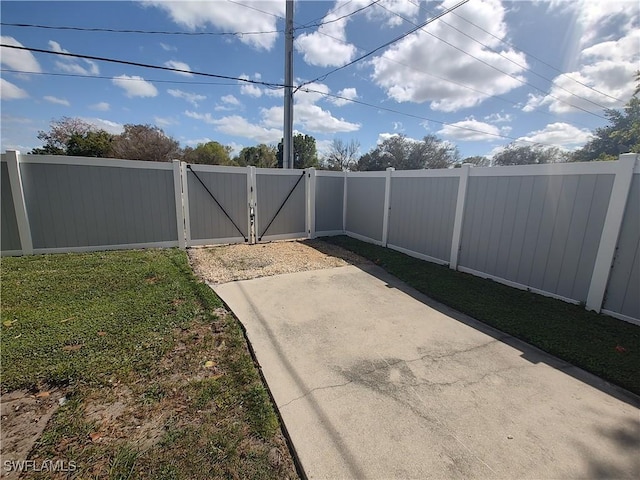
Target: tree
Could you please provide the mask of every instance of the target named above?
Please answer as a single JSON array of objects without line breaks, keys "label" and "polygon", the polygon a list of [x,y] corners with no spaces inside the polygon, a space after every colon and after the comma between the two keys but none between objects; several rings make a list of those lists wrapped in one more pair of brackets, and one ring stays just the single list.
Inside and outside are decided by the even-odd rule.
[{"label": "tree", "polygon": [[40,140],[44,142],[43,147],[33,149],[30,154],[63,155],[67,154],[68,143],[72,137],[77,136],[83,137],[89,133],[97,131],[96,127],[82,119],[69,117],[63,117],[59,119],[50,121],[50,131],[39,131],[37,137]]},{"label": "tree", "polygon": [[353,169],[357,163],[356,156],[360,148],[360,143],[356,140],[352,140],[348,143],[345,142],[339,139],[334,139],[331,144],[325,159],[328,169],[338,171],[348,171]]},{"label": "tree", "polygon": [[629,152],[640,153],[640,98],[633,96],[621,111],[612,109],[605,110],[605,115],[609,121],[609,125],[596,129],[593,134],[593,138],[582,148],[574,152],[571,160],[576,161],[609,160],[616,160],[620,154]]},{"label": "tree", "polygon": [[500,166],[556,163],[567,161],[568,154],[556,147],[547,147],[527,145],[518,145],[513,143],[508,145],[505,149],[495,154],[492,159],[492,165],[502,165]]},{"label": "tree", "polygon": [[124,132],[116,137],[113,142],[113,152],[114,157],[123,159],[153,161],[170,161],[180,155],[179,143],[174,139],[166,135],[163,130],[155,126],[149,125],[136,125],[128,124],[124,126]]},{"label": "tree", "polygon": [[193,163],[213,165],[235,165],[235,162],[232,161],[230,155],[232,147],[223,145],[215,141],[209,141],[211,142],[197,144],[196,148],[186,147],[183,152],[183,160],[189,163]]},{"label": "tree", "polygon": [[[316,145],[316,141],[314,137],[304,134],[297,134],[293,136],[294,162],[294,168],[298,168],[300,169],[317,166],[318,163]],[[282,168],[283,164],[283,140],[281,140],[278,145],[276,154],[277,158],[277,164],[278,168]]]},{"label": "tree", "polygon": [[260,144],[256,146],[248,147],[243,148],[234,160],[239,166],[255,166],[261,168],[275,168],[278,164],[276,147],[264,144]]},{"label": "tree", "polygon": [[460,156],[457,147],[440,139],[434,135],[428,135],[418,142],[403,135],[393,135],[385,140],[369,152],[360,157],[355,169],[362,171],[373,170],[383,170],[390,167],[400,170],[435,168],[446,168],[458,161]]},{"label": "tree", "polygon": [[66,155],[75,156],[108,158],[107,157],[111,156],[113,137],[115,136],[101,129],[96,131],[90,131],[83,135],[79,134],[73,134],[67,142]]}]

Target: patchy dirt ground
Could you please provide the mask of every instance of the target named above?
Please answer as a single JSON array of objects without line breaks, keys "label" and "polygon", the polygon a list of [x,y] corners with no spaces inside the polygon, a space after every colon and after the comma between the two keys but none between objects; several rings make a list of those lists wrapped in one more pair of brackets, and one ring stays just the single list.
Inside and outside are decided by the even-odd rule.
[{"label": "patchy dirt ground", "polygon": [[188,251],[193,269],[199,277],[212,284],[218,284],[261,277],[312,270],[338,267],[353,264],[366,264],[370,262],[342,248],[317,240],[306,241],[287,241],[253,245],[242,244],[196,248]]},{"label": "patchy dirt ground", "polygon": [[[40,437],[48,422],[61,403],[65,402],[64,392],[58,389],[44,390],[35,393],[22,390],[6,393],[0,397],[0,412],[2,427],[0,431],[0,453],[3,460],[24,460]],[[2,465],[2,478],[9,479],[18,478],[18,472],[7,472]]]},{"label": "patchy dirt ground", "polygon": [[[1,452],[3,460],[32,460],[38,465],[47,460],[74,461],[77,471],[64,473],[7,472],[1,465],[1,478],[120,478],[117,473],[136,473],[135,478],[151,478],[144,471],[156,471],[158,463],[173,461],[165,456],[182,459],[177,478],[205,478],[230,475],[234,478],[242,478],[242,472],[197,470],[203,458],[218,457],[223,460],[248,458],[259,458],[254,464],[258,470],[275,469],[278,478],[298,478],[284,437],[278,433],[266,442],[252,430],[242,403],[252,400],[252,391],[244,392],[241,398],[227,400],[224,385],[232,380],[242,385],[249,370],[237,353],[228,354],[238,349],[243,334],[229,332],[230,311],[220,308],[213,313],[219,320],[213,323],[197,322],[188,330],[174,331],[174,346],[148,376],[121,383],[116,381],[103,387],[66,389],[42,387],[37,391],[15,391],[1,396]],[[231,245],[191,249],[188,254],[196,275],[207,282],[216,284],[271,275],[370,263],[360,257],[339,247],[315,240],[278,242],[256,245]],[[228,443],[233,431],[237,438],[246,438],[240,444]],[[162,473],[174,472],[168,464]],[[189,472],[189,466],[192,462],[195,470]],[[247,431],[238,435],[237,428]]]}]

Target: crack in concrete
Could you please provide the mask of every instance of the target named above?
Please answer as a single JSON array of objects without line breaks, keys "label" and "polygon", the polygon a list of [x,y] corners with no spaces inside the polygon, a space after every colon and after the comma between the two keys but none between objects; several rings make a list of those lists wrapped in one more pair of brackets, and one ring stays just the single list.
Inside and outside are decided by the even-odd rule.
[{"label": "crack in concrete", "polygon": [[449,358],[462,354],[474,351],[480,349],[484,348],[495,343],[501,342],[504,338],[510,338],[507,336],[502,337],[494,339],[488,342],[478,345],[473,346],[463,350],[459,350],[452,352],[440,355],[433,355],[428,353],[417,358],[408,360],[400,360],[407,363],[411,363],[426,359],[427,358],[433,361],[438,361],[442,359]]},{"label": "crack in concrete", "polygon": [[308,391],[302,395],[292,399],[286,403],[278,406],[279,409],[283,408],[298,400],[302,399],[306,397],[312,393],[316,391],[337,388],[342,387],[354,382],[351,380],[344,383],[324,386],[314,388]]},{"label": "crack in concrete", "polygon": [[[400,359],[390,362],[385,359],[385,364],[366,371],[361,373],[358,380],[362,383],[367,384],[372,383],[366,381],[366,377],[378,371],[388,369],[396,365],[403,363],[407,364],[417,362],[428,358],[433,361],[438,361],[447,358],[449,358],[483,348],[500,341],[504,338],[508,338],[508,336],[504,336],[479,345],[441,355],[434,356],[430,354],[426,354],[416,358],[406,360]],[[285,403],[277,406],[280,409],[286,407],[295,402],[304,398],[317,391],[343,387],[353,383],[357,379],[353,379],[346,382],[337,384],[316,387],[295,398]],[[423,385],[442,386],[451,386],[459,383],[463,380],[458,380],[451,382],[431,382],[427,381],[410,384],[409,385],[414,387]],[[478,383],[488,376],[493,374],[497,374],[518,367],[511,367],[493,372],[489,372],[478,379],[470,382],[462,382],[463,386],[467,386]]]}]

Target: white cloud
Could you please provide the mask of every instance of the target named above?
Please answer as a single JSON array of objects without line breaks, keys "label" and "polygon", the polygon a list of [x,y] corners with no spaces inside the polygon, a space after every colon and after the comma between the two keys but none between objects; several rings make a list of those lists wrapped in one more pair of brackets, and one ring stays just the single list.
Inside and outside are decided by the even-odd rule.
[{"label": "white cloud", "polygon": [[164,117],[154,116],[154,120],[155,124],[161,126],[161,127],[165,127],[173,125],[177,125],[178,123],[175,119],[168,117]]},{"label": "white cloud", "polygon": [[[242,32],[257,31],[274,31],[278,29],[278,20],[274,15],[283,17],[285,13],[285,2],[279,1],[243,0],[242,5],[236,3],[226,2],[222,5],[217,1],[207,2],[168,2],[160,0],[144,1],[145,5],[156,7],[165,11],[174,22],[192,31],[199,29],[206,29],[210,25],[222,31]],[[258,35],[244,35],[237,37],[240,41],[257,49],[271,50],[278,36],[278,32]]]},{"label": "white cloud", "polygon": [[[341,66],[353,60],[357,51],[356,47],[352,44],[344,43],[345,37],[344,33],[337,35],[323,31],[336,38],[328,37],[317,32],[311,33],[304,33],[295,40],[295,47],[297,51],[303,54],[304,61],[309,65],[322,67]],[[318,31],[329,30],[330,25],[320,27]]]},{"label": "white cloud", "polygon": [[305,62],[310,65],[325,67],[343,65],[354,59],[358,49],[346,41],[346,25],[353,17],[339,18],[349,14],[362,7],[363,0],[355,0],[347,3],[336,1],[335,5],[325,16],[320,23],[327,23],[321,26],[314,32],[300,34],[295,40],[295,49],[302,54]]},{"label": "white cloud", "polygon": [[539,95],[528,93],[528,99],[526,103],[522,108],[522,112],[523,111],[528,113],[533,111],[545,103],[545,98],[543,95]]},{"label": "white cloud", "polygon": [[42,97],[47,101],[54,104],[57,104],[65,106],[70,106],[70,104],[68,100],[55,97],[56,96],[46,96]]},{"label": "white cloud", "polygon": [[199,102],[208,98],[204,95],[196,94],[187,92],[177,89],[167,89],[167,93],[176,98],[180,98],[185,100],[190,103],[195,107],[198,107],[198,102]]},{"label": "white cloud", "polygon": [[0,98],[3,100],[11,100],[28,98],[29,94],[24,90],[4,79],[0,77]]},{"label": "white cloud", "polygon": [[185,140],[184,143],[189,146],[195,147],[199,144],[205,144],[212,141],[209,137],[204,137],[202,138]]},{"label": "white cloud", "polygon": [[84,117],[80,119],[83,120],[99,129],[107,131],[109,133],[116,135],[123,133],[124,127],[122,124],[108,120],[99,118],[84,118]]},{"label": "white cloud", "polygon": [[330,111],[324,110],[319,106],[311,104],[298,104],[294,110],[294,122],[299,123],[304,130],[319,133],[353,132],[359,130],[361,126],[360,124],[349,122],[342,118],[333,117]]},{"label": "white cloud", "polygon": [[129,76],[125,74],[112,78],[112,83],[125,91],[126,96],[130,98],[137,97],[154,97],[158,95],[158,92],[155,86],[151,83],[138,76]]},{"label": "white cloud", "polygon": [[100,111],[109,111],[110,109],[110,104],[107,102],[98,102],[100,103],[93,104],[88,107],[92,109]]},{"label": "white cloud", "polygon": [[193,75],[192,73],[189,73],[191,70],[190,66],[186,63],[178,61],[172,60],[171,60],[164,63],[166,67],[172,68],[180,70],[185,70],[188,72],[173,72],[179,75],[190,77],[194,76]]},{"label": "white cloud", "polygon": [[[311,83],[307,87],[310,91],[303,89],[297,92],[294,98],[294,125],[304,132],[319,133],[325,133],[352,132],[360,129],[360,124],[350,122],[342,118],[334,117],[329,110],[325,110],[315,103],[327,97],[323,94],[329,93],[330,89],[327,85],[319,83]],[[260,109],[261,119],[256,125],[237,115],[228,116],[220,119],[215,118],[209,113],[203,114],[190,111],[185,112],[185,115],[217,126],[217,130],[222,132],[254,139],[261,142],[275,141],[280,139],[283,124],[284,110],[283,106],[275,106]],[[235,106],[238,99],[230,94],[220,99],[227,104]],[[218,112],[234,108],[221,105],[215,108]],[[240,127],[247,127],[247,132],[243,135]]]},{"label": "white cloud", "polygon": [[267,143],[279,141],[282,136],[282,130],[274,128],[268,128],[257,124],[253,124],[243,117],[236,115],[228,116],[220,118],[214,118],[210,113],[202,114],[190,111],[185,111],[185,115],[191,118],[197,119],[209,124],[216,126],[216,130],[223,133],[234,136],[248,138],[260,143]]},{"label": "white cloud", "polygon": [[[383,133],[379,133],[377,141],[377,145],[381,144],[385,141],[391,138],[400,136],[401,134],[396,132],[396,133],[385,132]],[[406,141],[413,142],[420,142],[420,140],[410,137],[404,137]]]},{"label": "white cloud", "polygon": [[[9,68],[15,70],[34,72],[42,72],[41,68],[38,62],[32,53],[28,51],[8,48],[0,48],[0,62]],[[23,45],[14,38],[9,36],[1,36],[0,39],[3,44],[22,47]]]},{"label": "white cloud", "polygon": [[[476,106],[492,95],[504,94],[520,86],[526,61],[524,54],[503,45],[493,36],[474,30],[473,36],[498,53],[475,42],[441,22],[437,22],[405,38],[371,61],[374,68],[372,77],[376,84],[385,89],[388,96],[398,102],[430,103],[431,109],[449,112]],[[507,38],[507,26],[505,22],[505,9],[499,0],[479,0],[462,5],[456,12],[499,38]],[[457,16],[447,16],[447,23],[463,31],[468,30],[469,26]],[[440,8],[452,7],[456,0],[446,0]],[[455,47],[438,40],[435,35]],[[433,76],[430,72],[437,72],[438,77]]]},{"label": "white cloud", "polygon": [[505,114],[502,112],[497,112],[484,117],[484,120],[491,123],[507,123],[512,121],[513,119],[513,115],[511,114]]},{"label": "white cloud", "polygon": [[[379,5],[386,7],[384,8],[370,8],[365,11],[366,15],[369,20],[378,21],[381,19],[389,26],[393,27],[403,25],[405,23],[401,17],[404,17],[410,20],[416,20],[420,10],[419,2],[411,2],[399,0],[382,0]],[[362,3],[368,4],[371,3],[367,1]]]},{"label": "white cloud", "polygon": [[345,98],[337,98],[333,97],[329,100],[337,106],[342,106],[351,103],[346,99],[353,100],[358,98],[358,96],[356,88],[345,88],[342,90],[338,91],[337,95]]},{"label": "white cloud", "polygon": [[555,113],[565,113],[583,110],[598,112],[605,108],[620,108],[629,100],[634,90],[633,76],[640,63],[640,12],[635,1],[619,0],[602,1],[598,0],[579,0],[567,1],[553,0],[548,4],[552,14],[558,12],[572,15],[572,35],[568,36],[565,56],[570,62],[570,71],[554,78],[551,90],[547,96],[531,99],[523,111],[530,111],[536,106],[548,106],[549,110]]},{"label": "white cloud", "polygon": [[[254,84],[249,83],[245,82],[239,82],[241,85],[240,90],[241,94],[250,96],[256,98],[261,97],[263,92],[259,87]],[[246,80],[250,80],[250,76],[243,74],[237,77]]]},{"label": "white cloud", "polygon": [[232,156],[232,157],[239,154],[240,152],[244,147],[244,145],[236,143],[237,142],[230,142],[226,145],[232,148],[230,155]]},{"label": "white cloud", "polygon": [[319,157],[325,157],[329,152],[332,146],[333,142],[333,140],[318,140],[317,138],[316,143],[316,149]]},{"label": "white cloud", "polygon": [[282,136],[282,130],[274,128],[267,128],[257,125],[251,123],[243,117],[236,115],[224,117],[216,121],[217,130],[227,134],[241,137],[250,138],[261,143],[267,143],[279,141]]},{"label": "white cloud", "polygon": [[160,45],[163,50],[168,51],[177,51],[177,47],[167,44],[160,42]]},{"label": "white cloud", "polygon": [[364,7],[361,14],[359,11],[356,15],[364,15],[367,19],[378,23],[382,22],[390,26],[398,26],[403,23],[402,16],[410,20],[415,19],[419,12],[419,5],[414,2],[391,0],[384,0],[379,3],[383,8],[377,5],[371,6],[371,0],[355,0],[351,1],[337,0],[333,6],[327,13],[320,23],[323,24],[316,31],[299,35],[295,41],[295,49],[302,54],[305,62],[310,65],[323,67],[340,66],[352,61],[357,53],[357,48],[347,41],[346,29],[349,22],[355,17],[349,15]]},{"label": "white cloud", "polygon": [[227,104],[235,106],[240,106],[241,102],[234,96],[230,94],[221,97],[221,101]]},{"label": "white cloud", "polygon": [[518,138],[517,142],[531,142],[557,146],[565,148],[576,148],[583,145],[592,138],[591,132],[586,129],[580,129],[570,124],[559,122],[546,125],[544,129],[534,131],[524,136]]},{"label": "white cloud", "polygon": [[[313,83],[306,86],[310,89],[315,91],[299,90],[294,98],[295,103],[294,108],[294,125],[298,127],[302,130],[314,133],[326,133],[351,132],[359,130],[361,126],[360,124],[349,122],[343,118],[334,117],[329,110],[325,110],[315,104],[320,100],[326,98],[322,93],[329,93],[330,89],[327,85],[319,83]],[[284,108],[281,105],[269,108],[265,108],[261,110],[262,118],[262,124],[271,127],[278,127],[283,125]]]},{"label": "white cloud", "polygon": [[436,133],[448,138],[463,141],[476,141],[495,140],[496,136],[501,134],[499,129],[495,126],[487,123],[475,120],[472,116],[468,119],[443,126],[443,128]]},{"label": "white cloud", "polygon": [[[633,94],[635,86],[633,79],[640,63],[640,29],[631,32],[617,40],[610,40],[590,46],[582,51],[580,57],[584,61],[577,71],[558,76],[554,79],[552,88],[547,96],[543,98],[537,97],[534,101],[541,105],[549,105],[549,110],[555,113],[563,113],[581,110],[599,111],[603,108],[618,108],[623,106]],[[524,111],[533,107],[528,103]]]},{"label": "white cloud", "polygon": [[598,0],[550,0],[549,9],[554,10],[567,11],[573,14],[574,22],[578,25],[575,29],[579,36],[579,40],[582,46],[586,45],[594,41],[601,41],[603,37],[610,35],[612,28],[616,29],[618,34],[628,32],[637,27],[639,11],[636,0],[610,0],[606,1]]},{"label": "white cloud", "polygon": [[[88,76],[100,74],[99,68],[96,62],[86,59],[77,60],[69,57],[60,57],[60,59],[55,62],[56,67],[65,72],[75,74]],[[51,40],[48,43],[50,48],[54,51],[60,53],[69,53],[67,50],[63,49],[59,43]],[[83,62],[87,67],[84,67],[78,62]]]}]

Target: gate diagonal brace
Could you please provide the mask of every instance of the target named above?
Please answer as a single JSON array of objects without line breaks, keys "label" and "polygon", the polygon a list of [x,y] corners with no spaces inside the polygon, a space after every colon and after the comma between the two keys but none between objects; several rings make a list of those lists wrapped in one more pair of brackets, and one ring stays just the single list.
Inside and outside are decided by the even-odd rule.
[{"label": "gate diagonal brace", "polygon": [[245,242],[248,242],[248,239],[240,229],[224,208],[202,180],[192,168],[190,164],[187,164],[186,168],[191,171],[210,196],[233,225],[243,238]]},{"label": "gate diagonal brace", "polygon": [[295,184],[278,209],[275,214],[262,233],[258,238],[258,242],[262,240],[262,238],[268,230],[277,217],[280,212],[283,208],[297,187],[300,182],[306,175],[306,171],[303,171],[301,176],[300,176]]}]

